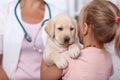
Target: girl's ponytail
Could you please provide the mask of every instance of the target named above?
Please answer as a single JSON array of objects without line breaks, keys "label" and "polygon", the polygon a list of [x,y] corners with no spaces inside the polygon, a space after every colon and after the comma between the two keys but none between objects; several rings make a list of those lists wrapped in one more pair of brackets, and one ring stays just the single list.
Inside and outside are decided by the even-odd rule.
[{"label": "girl's ponytail", "polygon": [[115,29],[115,39],[114,37],[115,41],[114,47],[116,52],[116,53],[119,57],[120,59],[120,10],[116,5],[109,1],[106,2],[110,3],[108,4],[112,6],[108,8],[111,8],[111,10],[114,15],[113,21],[114,23],[113,29]]},{"label": "girl's ponytail", "polygon": [[117,24],[118,25],[117,28],[118,26],[115,39],[115,49],[117,53],[117,54],[120,58],[120,18],[119,16],[119,20]]}]

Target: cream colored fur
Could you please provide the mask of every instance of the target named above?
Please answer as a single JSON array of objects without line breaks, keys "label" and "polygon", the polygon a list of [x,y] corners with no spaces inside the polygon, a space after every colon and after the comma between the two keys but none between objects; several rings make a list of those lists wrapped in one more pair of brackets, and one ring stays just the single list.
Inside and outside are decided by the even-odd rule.
[{"label": "cream colored fur", "polygon": [[[45,61],[48,65],[51,65],[56,64],[57,67],[61,69],[66,68],[68,64],[67,60],[59,53],[62,52],[66,50],[70,51],[69,52],[70,57],[75,58],[77,58],[79,56],[80,52],[80,51],[77,41],[77,27],[76,23],[73,18],[64,13],[63,13],[61,14],[60,14],[56,16],[48,22],[47,27],[46,25],[45,29],[48,34],[47,44],[45,50],[44,55],[43,53],[43,57]],[[67,37],[71,38],[70,39],[69,43],[65,43],[65,38]]]}]

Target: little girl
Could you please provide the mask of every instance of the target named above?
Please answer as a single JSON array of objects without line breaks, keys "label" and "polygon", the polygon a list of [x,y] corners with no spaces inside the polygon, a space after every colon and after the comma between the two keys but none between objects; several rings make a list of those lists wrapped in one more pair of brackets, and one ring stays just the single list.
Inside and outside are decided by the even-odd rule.
[{"label": "little girl", "polygon": [[61,76],[63,80],[109,80],[110,77],[113,73],[113,66],[111,57],[109,52],[104,48],[104,44],[109,42],[115,39],[115,49],[118,54],[119,57],[120,55],[120,15],[120,10],[112,3],[108,1],[97,0],[93,0],[87,5],[83,8],[79,16],[79,30],[79,38],[80,42],[84,45],[84,47],[81,51],[81,54],[79,58],[77,59],[71,59],[68,54],[68,52],[61,53],[68,61],[69,62],[69,66],[66,69],[62,70],[59,69],[55,66],[47,66],[44,61],[42,61],[41,74],[41,79],[44,80],[57,80],[61,78]]}]

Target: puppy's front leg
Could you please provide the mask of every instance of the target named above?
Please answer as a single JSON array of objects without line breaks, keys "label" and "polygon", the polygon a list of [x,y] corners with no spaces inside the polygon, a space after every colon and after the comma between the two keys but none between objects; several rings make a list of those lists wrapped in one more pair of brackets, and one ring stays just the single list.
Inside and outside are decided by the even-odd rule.
[{"label": "puppy's front leg", "polygon": [[61,55],[59,54],[61,53],[55,52],[50,52],[46,51],[43,56],[44,60],[47,64],[48,65],[50,66],[54,64],[60,69],[63,69],[67,67],[68,63],[66,59]]},{"label": "puppy's front leg", "polygon": [[73,58],[77,58],[80,54],[80,47],[75,43],[71,45],[70,45],[68,49],[70,57]]},{"label": "puppy's front leg", "polygon": [[51,56],[53,56],[53,60],[56,65],[59,69],[63,69],[67,67],[68,65],[68,63],[66,59],[61,55],[59,54],[61,53],[54,53],[56,54]]}]

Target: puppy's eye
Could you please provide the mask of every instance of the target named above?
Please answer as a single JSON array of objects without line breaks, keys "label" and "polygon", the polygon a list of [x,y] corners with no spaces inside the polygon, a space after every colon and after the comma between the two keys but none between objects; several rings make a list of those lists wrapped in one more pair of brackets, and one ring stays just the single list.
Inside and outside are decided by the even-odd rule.
[{"label": "puppy's eye", "polygon": [[61,31],[64,29],[60,27],[60,28],[57,29]]},{"label": "puppy's eye", "polygon": [[71,31],[75,30],[73,29],[75,28],[70,28]]}]

